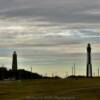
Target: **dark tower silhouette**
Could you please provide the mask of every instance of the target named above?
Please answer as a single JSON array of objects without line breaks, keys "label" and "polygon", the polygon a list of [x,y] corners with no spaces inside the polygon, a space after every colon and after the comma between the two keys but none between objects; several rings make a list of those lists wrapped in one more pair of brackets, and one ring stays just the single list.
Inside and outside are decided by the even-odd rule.
[{"label": "dark tower silhouette", "polygon": [[88,44],[87,49],[87,73],[86,71],[87,77],[92,77],[92,69],[91,56],[91,46],[92,45]]},{"label": "dark tower silhouette", "polygon": [[15,71],[17,70],[17,55],[15,50],[13,54],[12,65],[12,70]]}]

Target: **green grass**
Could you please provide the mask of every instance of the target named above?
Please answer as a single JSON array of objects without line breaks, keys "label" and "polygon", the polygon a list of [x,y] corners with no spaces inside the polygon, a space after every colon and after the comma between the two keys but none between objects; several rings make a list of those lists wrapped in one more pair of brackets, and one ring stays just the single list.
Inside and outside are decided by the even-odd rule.
[{"label": "green grass", "polygon": [[[100,79],[77,79],[79,80],[72,79],[74,80],[70,79],[68,80],[62,79],[58,79],[52,80],[54,79],[47,79],[49,80],[43,79],[45,80],[29,80],[23,81],[25,80],[21,81],[0,81],[0,100],[35,100],[31,98],[35,97],[52,96],[52,98],[56,96],[62,97],[66,97],[67,99],[65,100],[74,100],[74,99],[69,99],[70,98],[75,98],[75,99],[76,100],[100,100]],[[26,99],[28,98],[30,97],[30,99]]]}]

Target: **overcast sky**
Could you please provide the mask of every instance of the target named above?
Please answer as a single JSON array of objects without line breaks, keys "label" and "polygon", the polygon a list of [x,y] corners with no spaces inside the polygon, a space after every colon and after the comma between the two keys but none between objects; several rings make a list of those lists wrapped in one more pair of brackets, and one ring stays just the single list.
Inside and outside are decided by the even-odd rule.
[{"label": "overcast sky", "polygon": [[48,73],[49,75],[53,73],[58,73],[59,75],[63,75],[67,72],[71,73],[71,68],[75,62],[77,66],[77,74],[81,74],[79,73],[85,74],[86,64],[86,49],[87,43],[91,43],[92,47],[93,57],[93,65],[94,71],[95,73],[100,64],[100,1],[98,0],[0,0],[0,56],[1,54],[0,61],[1,59],[0,64],[4,64],[9,68],[11,68],[11,56],[13,51],[16,50],[18,54],[19,60],[19,68],[25,68],[30,71],[30,66],[34,67],[33,68],[33,72],[38,72],[42,74]]}]

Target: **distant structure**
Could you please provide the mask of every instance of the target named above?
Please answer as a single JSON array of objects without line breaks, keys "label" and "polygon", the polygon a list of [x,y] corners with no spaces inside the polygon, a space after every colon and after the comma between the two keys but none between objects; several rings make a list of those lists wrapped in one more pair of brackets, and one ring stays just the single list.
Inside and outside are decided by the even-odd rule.
[{"label": "distant structure", "polygon": [[72,66],[72,77],[74,74],[74,68]]},{"label": "distant structure", "polygon": [[74,77],[76,73],[75,65],[74,63]]},{"label": "distant structure", "polygon": [[74,65],[72,68],[72,76],[75,76],[76,73],[75,64]]},{"label": "distant structure", "polygon": [[99,67],[98,69],[98,78],[99,76]]},{"label": "distant structure", "polygon": [[17,70],[17,56],[16,51],[14,51],[12,61],[12,70],[15,71]]},{"label": "distant structure", "polygon": [[91,56],[91,44],[89,43],[87,47],[87,73],[86,71],[87,77],[92,77],[92,69]]}]

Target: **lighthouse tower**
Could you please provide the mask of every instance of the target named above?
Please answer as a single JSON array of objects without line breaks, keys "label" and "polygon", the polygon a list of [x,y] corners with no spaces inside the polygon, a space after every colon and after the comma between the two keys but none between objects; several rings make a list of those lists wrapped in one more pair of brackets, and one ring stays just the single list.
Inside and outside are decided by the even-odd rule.
[{"label": "lighthouse tower", "polygon": [[14,51],[12,61],[12,70],[15,71],[17,70],[17,56],[16,51]]},{"label": "lighthouse tower", "polygon": [[91,56],[91,44],[89,43],[87,47],[87,72],[86,70],[87,77],[92,77],[92,69]]}]

